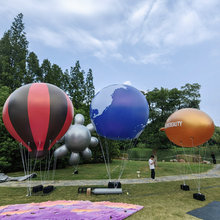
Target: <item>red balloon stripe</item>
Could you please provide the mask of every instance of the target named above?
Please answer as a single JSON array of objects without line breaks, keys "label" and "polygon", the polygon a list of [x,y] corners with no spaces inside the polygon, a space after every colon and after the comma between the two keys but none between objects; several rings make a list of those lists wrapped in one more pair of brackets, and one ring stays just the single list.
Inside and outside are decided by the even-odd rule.
[{"label": "red balloon stripe", "polygon": [[32,85],[29,90],[28,97],[28,112],[29,122],[34,141],[37,148],[37,151],[42,151],[44,148],[45,142],[47,135],[49,125],[50,113],[50,98],[48,90],[47,84],[42,83],[38,83],[36,84],[32,84]]}]

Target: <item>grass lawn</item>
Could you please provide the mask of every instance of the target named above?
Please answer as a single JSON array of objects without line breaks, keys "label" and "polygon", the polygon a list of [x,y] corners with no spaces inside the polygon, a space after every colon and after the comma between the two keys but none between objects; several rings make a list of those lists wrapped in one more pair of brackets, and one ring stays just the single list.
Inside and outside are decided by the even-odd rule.
[{"label": "grass lawn", "polygon": [[[142,210],[128,218],[131,219],[181,219],[197,219],[185,213],[189,211],[203,206],[213,201],[220,201],[220,186],[219,179],[201,179],[201,191],[206,197],[206,201],[201,202],[193,199],[193,193],[197,192],[196,187],[196,182],[193,180],[185,182],[190,186],[191,191],[184,191],[180,190],[180,185],[183,182],[166,182],[142,184],[137,184],[123,185],[123,195],[94,195],[88,196],[85,194],[78,194],[77,191],[78,187],[70,186],[57,187],[51,194],[42,196],[42,195],[26,197],[27,188],[16,188],[0,187],[0,205],[37,202],[52,200],[79,200],[102,201],[120,202],[136,204],[144,206]],[[105,164],[83,164],[79,166],[79,175],[72,175],[73,169],[74,168],[70,167],[63,169],[56,170],[55,179],[60,180],[97,179],[107,179]],[[188,173],[197,173],[199,169],[199,164],[190,164],[167,162],[159,162],[155,172],[157,177],[161,176],[178,175],[184,174],[184,170]],[[137,178],[137,170],[141,170],[141,177],[145,178],[150,176],[150,172],[146,161],[125,161],[125,170],[122,178]],[[112,178],[118,178],[122,161],[115,159],[111,165],[111,172]],[[213,165],[200,165],[200,171],[204,172],[214,167]],[[16,176],[23,175],[23,172],[18,172],[14,173],[8,173],[9,176]]]},{"label": "grass lawn", "polygon": [[78,187],[58,187],[51,194],[44,196],[36,196],[26,197],[26,188],[14,188],[0,187],[0,205],[15,204],[22,203],[39,202],[51,200],[79,200],[102,201],[120,202],[136,204],[144,206],[143,209],[127,219],[141,220],[152,219],[158,220],[171,219],[197,219],[185,213],[199,207],[204,206],[210,202],[215,201],[220,201],[220,179],[204,179],[200,182],[202,187],[201,191],[206,197],[206,201],[199,201],[192,198],[193,193],[197,192],[196,190],[194,181],[187,181],[187,184],[190,185],[191,191],[184,191],[180,190],[180,185],[183,182],[166,182],[142,184],[123,185],[123,194],[119,195],[94,195],[88,196],[85,194],[78,194],[77,191]]},{"label": "grass lawn", "polygon": [[[68,167],[64,169],[57,169],[55,173],[54,180],[74,180],[89,179],[87,180],[96,179],[108,179],[107,171],[104,164],[83,164],[78,166],[79,174],[77,175],[73,175],[73,167]],[[174,175],[180,175],[185,174],[198,173],[199,169],[199,163],[191,163],[190,165],[187,163],[162,162],[158,162],[156,169],[156,177]],[[125,169],[121,178],[124,179],[128,179],[137,178],[137,171],[141,171],[141,178],[145,178],[150,177],[150,172],[149,167],[147,161],[137,161],[125,160]],[[111,170],[111,178],[116,179],[118,178],[122,166],[123,160],[115,160],[110,164]],[[205,172],[214,167],[213,165],[201,164],[200,167],[200,171]],[[22,172],[17,172],[13,173],[8,173],[7,176],[21,176],[25,174]],[[38,177],[32,180],[37,180],[41,179],[39,171],[35,171],[38,175]],[[48,180],[52,180],[52,171],[50,171],[49,174]],[[42,173],[43,178],[45,173]]]}]

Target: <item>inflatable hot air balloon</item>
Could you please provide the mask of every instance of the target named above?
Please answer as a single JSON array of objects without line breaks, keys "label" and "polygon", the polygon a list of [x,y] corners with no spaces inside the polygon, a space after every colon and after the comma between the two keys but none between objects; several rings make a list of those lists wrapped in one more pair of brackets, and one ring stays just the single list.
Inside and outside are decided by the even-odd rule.
[{"label": "inflatable hot air balloon", "polygon": [[137,89],[131,86],[123,84],[115,84],[104,88],[96,94],[91,103],[90,110],[90,117],[95,128],[97,133],[101,136],[111,139],[116,140],[126,140],[138,138],[145,127],[147,123],[149,115],[149,108],[148,103],[144,95]]},{"label": "inflatable hot air balloon", "polygon": [[170,141],[174,143],[179,146],[186,147],[195,147],[200,145],[204,143],[209,140],[212,136],[214,132],[215,127],[213,121],[207,114],[200,110],[192,108],[186,108],[177,111],[170,115],[165,124],[165,127],[160,129],[160,130],[165,131],[166,134]]},{"label": "inflatable hot air balloon", "polygon": [[69,98],[62,90],[55,86],[47,83],[34,83],[32,84],[24,85],[13,92],[6,101],[3,108],[3,121],[6,128],[13,137],[28,149],[31,156],[39,158],[44,156],[52,147],[66,132],[71,124],[73,117],[73,106]]}]

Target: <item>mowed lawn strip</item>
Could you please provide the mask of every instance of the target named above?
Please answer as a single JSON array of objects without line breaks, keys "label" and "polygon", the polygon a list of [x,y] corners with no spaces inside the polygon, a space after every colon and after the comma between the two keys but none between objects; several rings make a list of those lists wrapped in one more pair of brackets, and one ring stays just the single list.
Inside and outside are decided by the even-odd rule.
[{"label": "mowed lawn strip", "polygon": [[[59,169],[55,170],[54,180],[81,180],[104,179],[108,179],[108,177],[106,169],[105,164],[101,163],[95,164],[80,164],[78,167],[79,175],[73,175],[74,167],[67,167],[64,169]],[[150,172],[148,164],[148,161],[116,160],[112,160],[114,161],[110,164],[111,174],[111,178],[116,180],[119,176],[124,163],[125,167],[124,171],[121,177],[123,179],[133,179],[137,178],[137,171],[140,171],[141,178],[150,178]],[[196,173],[202,172],[206,172],[214,167],[212,164],[207,164],[189,163],[167,162],[158,162],[156,169],[156,177],[187,174]],[[40,177],[40,172],[37,170],[35,171],[38,175],[38,177],[33,179],[34,180],[46,179],[47,180],[52,180],[53,176],[53,171],[51,170],[45,174],[43,170]],[[7,173],[8,176],[23,176],[25,172],[14,172],[12,173]]]},{"label": "mowed lawn strip", "polygon": [[184,191],[180,190],[180,185],[183,182],[166,182],[142,184],[137,184],[123,185],[123,194],[119,195],[92,195],[88,196],[85,194],[78,194],[77,191],[78,187],[56,187],[55,191],[47,195],[41,195],[26,197],[27,188],[11,188],[5,187],[0,189],[0,205],[37,202],[60,200],[79,200],[102,201],[106,201],[128,203],[142,205],[144,208],[127,219],[138,219],[142,220],[149,219],[197,219],[185,213],[189,211],[204,206],[210,202],[215,201],[220,201],[220,179],[214,178],[216,179],[201,179],[201,193],[205,194],[206,198],[206,201],[200,201],[193,199],[193,193],[197,192],[195,181],[191,180],[186,182],[191,187],[191,191]]}]

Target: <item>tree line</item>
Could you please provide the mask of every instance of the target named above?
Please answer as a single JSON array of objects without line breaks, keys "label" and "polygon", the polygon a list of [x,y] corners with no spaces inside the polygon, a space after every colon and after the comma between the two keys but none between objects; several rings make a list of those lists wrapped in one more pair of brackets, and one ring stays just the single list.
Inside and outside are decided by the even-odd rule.
[{"label": "tree line", "polygon": [[[5,32],[0,40],[0,108],[1,116],[4,103],[10,94],[16,89],[25,84],[37,82],[45,82],[53,84],[64,90],[73,102],[75,114],[82,113],[86,119],[85,124],[90,123],[89,114],[89,108],[91,101],[95,94],[95,88],[93,84],[93,73],[91,68],[87,73],[81,68],[79,60],[75,62],[75,65],[63,71],[59,65],[51,63],[48,59],[44,59],[41,64],[36,54],[32,51],[28,51],[28,41],[26,37],[25,28],[23,21],[23,14],[20,13],[15,17],[10,29]],[[167,138],[164,132],[159,132],[159,129],[164,126],[167,119],[173,112],[182,108],[200,108],[200,90],[201,86],[197,83],[190,84],[188,83],[179,88],[168,89],[161,87],[160,89],[155,88],[151,91],[142,91],[148,101],[150,111],[148,124],[138,140],[133,140],[132,146],[130,142],[104,140],[109,146],[109,153],[110,159],[119,155],[126,145],[126,147],[143,147],[155,149],[162,148],[169,148],[173,146]],[[0,171],[17,170],[21,169],[22,165],[19,149],[19,145],[10,135],[6,130],[1,117],[0,121]],[[102,154],[99,146],[92,150],[93,154],[93,158],[92,162],[103,162]],[[209,143],[213,145],[215,144],[220,145],[220,129],[218,126],[215,133]],[[65,165],[68,159],[64,159],[62,163]]]}]

